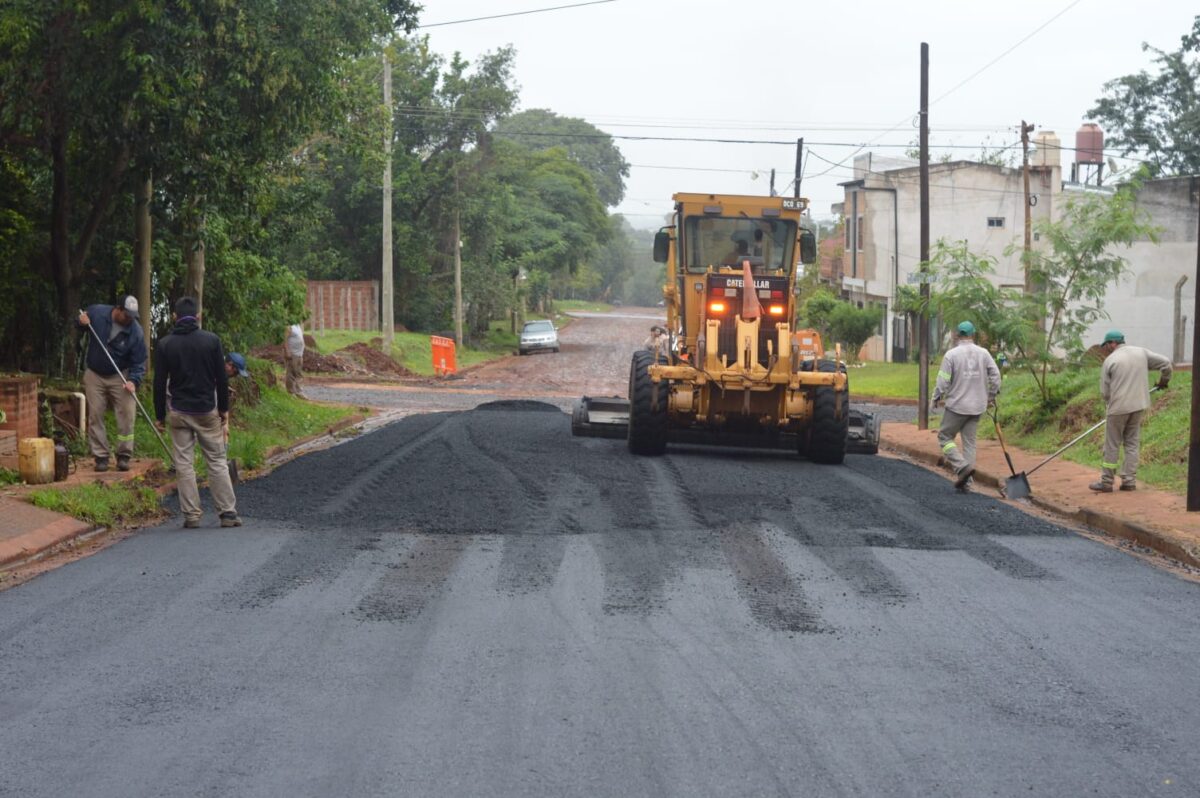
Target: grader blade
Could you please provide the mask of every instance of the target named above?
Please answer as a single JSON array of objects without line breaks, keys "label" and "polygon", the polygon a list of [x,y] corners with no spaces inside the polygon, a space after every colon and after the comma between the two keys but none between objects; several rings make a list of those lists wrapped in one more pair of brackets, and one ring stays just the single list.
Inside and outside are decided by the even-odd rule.
[{"label": "grader blade", "polygon": [[627,437],[630,406],[628,399],[617,397],[594,397],[584,396],[574,404],[572,416],[572,435],[580,437],[593,437],[623,439]]}]

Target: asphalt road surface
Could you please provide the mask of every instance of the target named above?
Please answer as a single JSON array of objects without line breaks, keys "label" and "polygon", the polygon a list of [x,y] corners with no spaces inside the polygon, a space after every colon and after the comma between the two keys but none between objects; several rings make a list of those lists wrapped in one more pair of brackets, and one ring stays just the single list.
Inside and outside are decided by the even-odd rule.
[{"label": "asphalt road surface", "polygon": [[674,447],[662,458],[633,458],[619,441],[571,438],[568,416],[550,404],[513,399],[461,412],[416,415],[338,447],[306,456],[240,489],[245,528],[181,530],[177,519],[0,594],[0,796],[658,796],[1081,796],[1200,795],[1199,585],[981,495],[957,495],[946,479],[899,460],[853,456],[841,467],[821,467],[785,454]]}]

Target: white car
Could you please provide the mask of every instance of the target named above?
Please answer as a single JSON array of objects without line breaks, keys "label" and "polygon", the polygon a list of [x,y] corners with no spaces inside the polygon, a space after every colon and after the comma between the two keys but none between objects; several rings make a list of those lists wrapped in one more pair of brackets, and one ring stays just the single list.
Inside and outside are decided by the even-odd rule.
[{"label": "white car", "polygon": [[556,329],[552,322],[547,320],[526,321],[520,334],[518,351],[520,355],[525,355],[535,351],[548,350],[558,353],[559,349],[559,343]]}]

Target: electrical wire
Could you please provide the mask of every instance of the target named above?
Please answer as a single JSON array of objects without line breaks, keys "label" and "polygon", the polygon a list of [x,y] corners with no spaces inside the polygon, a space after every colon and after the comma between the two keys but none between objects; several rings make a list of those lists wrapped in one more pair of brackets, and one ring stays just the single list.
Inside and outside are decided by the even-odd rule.
[{"label": "electrical wire", "polygon": [[562,10],[594,5],[616,2],[616,0],[589,0],[589,2],[582,2],[566,5],[515,12],[433,23],[415,26],[419,29],[424,29],[476,22],[495,19],[528,15]]}]

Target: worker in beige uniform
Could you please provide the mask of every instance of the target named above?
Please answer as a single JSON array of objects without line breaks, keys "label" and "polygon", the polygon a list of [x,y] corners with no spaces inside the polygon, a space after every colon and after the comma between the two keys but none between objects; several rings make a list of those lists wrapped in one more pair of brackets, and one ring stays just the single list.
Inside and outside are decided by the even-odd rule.
[{"label": "worker in beige uniform", "polygon": [[1093,491],[1107,493],[1112,492],[1121,449],[1125,450],[1119,490],[1136,491],[1136,473],[1139,455],[1140,431],[1146,411],[1150,406],[1149,386],[1145,375],[1151,370],[1159,371],[1158,389],[1167,389],[1173,366],[1168,358],[1141,347],[1126,345],[1123,333],[1114,329],[1106,334],[1101,349],[1107,356],[1101,368],[1100,391],[1106,405],[1106,438],[1103,454],[1101,479],[1088,487]]},{"label": "worker in beige uniform", "polygon": [[[933,398],[934,409],[944,402],[945,409],[938,435],[944,458],[956,475],[955,487],[961,492],[970,492],[975,467],[976,433],[979,420],[1000,390],[1001,380],[999,369],[988,351],[974,343],[975,327],[971,321],[962,321],[957,328],[957,343],[945,354],[938,372]],[[961,453],[955,441],[956,436],[961,437],[962,443]]]}]

